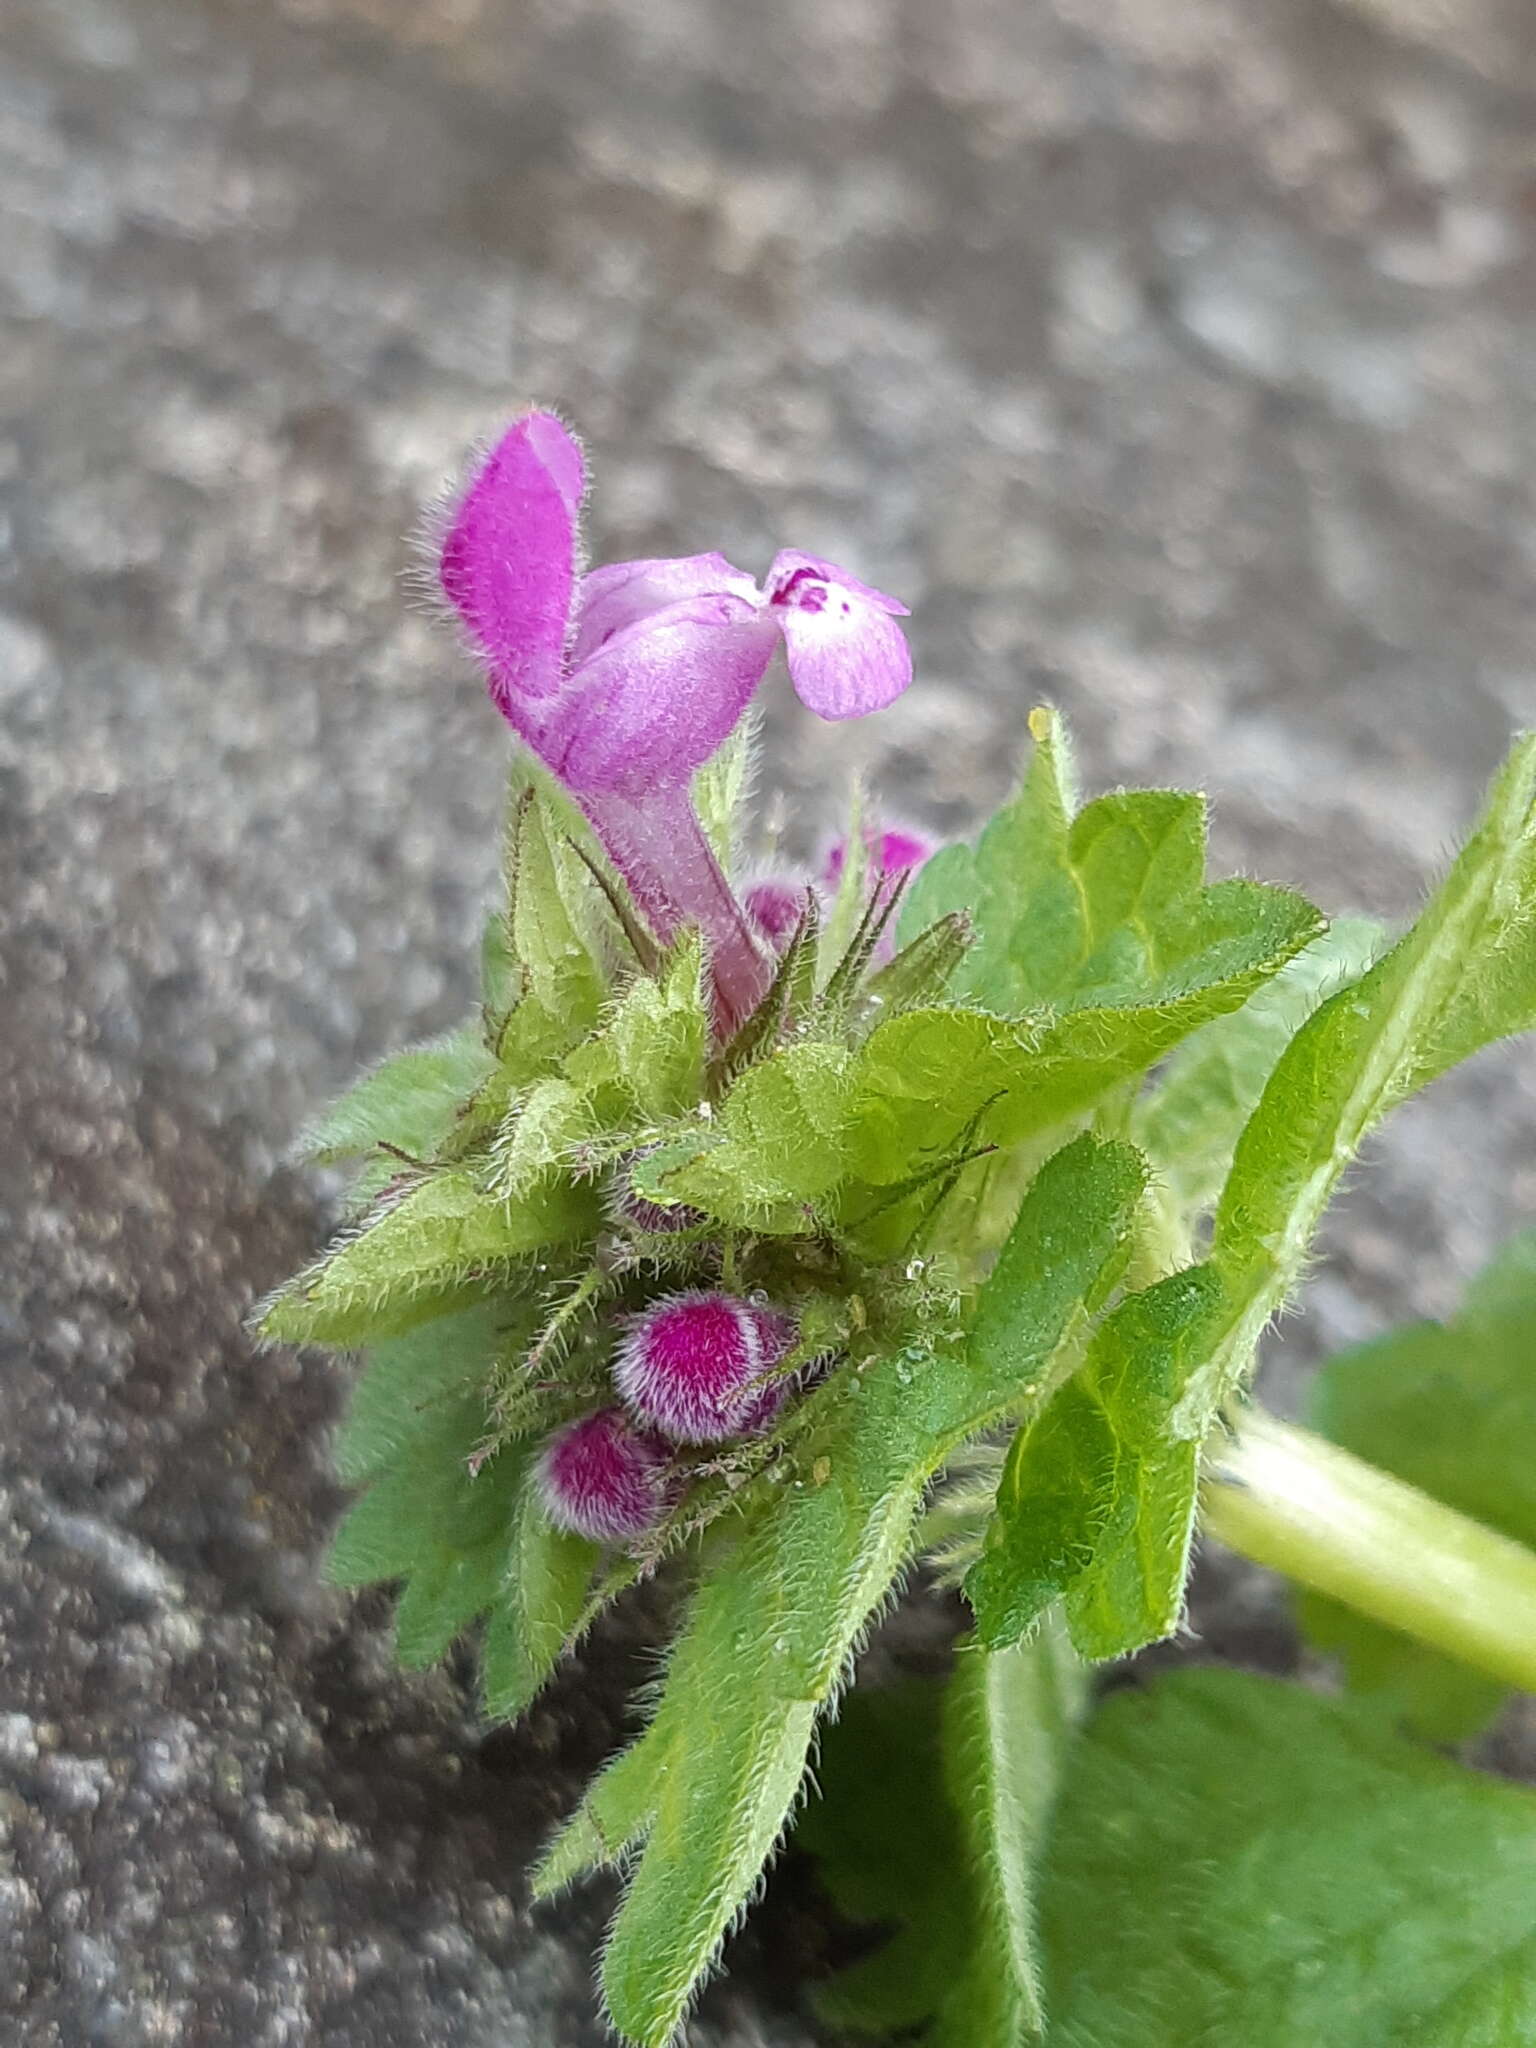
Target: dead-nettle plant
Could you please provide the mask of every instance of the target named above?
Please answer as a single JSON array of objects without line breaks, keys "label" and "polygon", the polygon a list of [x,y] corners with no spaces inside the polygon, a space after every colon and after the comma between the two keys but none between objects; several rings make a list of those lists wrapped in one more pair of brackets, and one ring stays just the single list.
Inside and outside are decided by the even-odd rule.
[{"label": "dead-nettle plant", "polygon": [[[834,2017],[872,2032],[922,2026],[930,2043],[1338,2039],[1328,2002],[1350,1998],[1351,2041],[1470,2041],[1486,1995],[1536,2020],[1536,1976],[1508,1959],[1536,1941],[1536,1812],[1526,1796],[1427,1755],[1353,1706],[1238,1674],[1169,1678],[1085,1723],[1085,1672],[1177,1630],[1200,1506],[1225,1540],[1305,1583],[1320,1639],[1342,1645],[1371,1699],[1422,1692],[1437,1731],[1536,1671],[1536,1526],[1375,1446],[1368,1426],[1337,1442],[1260,1417],[1244,1396],[1260,1336],[1294,1291],[1327,1200],[1378,1119],[1457,1062],[1536,1021],[1536,737],[1517,741],[1466,844],[1414,924],[1395,938],[1248,879],[1207,883],[1202,797],[1157,789],[1078,799],[1058,718],[1035,709],[1021,788],[972,843],[931,848],[862,818],[816,877],[744,871],[745,713],[776,648],[807,707],[830,719],[878,710],[911,680],[899,605],[823,559],[786,549],[760,586],[717,554],[580,569],[581,451],[553,415],[516,420],[447,509],[434,540],[439,581],[518,739],[501,903],[485,932],[482,1006],[460,1029],[370,1072],[307,1135],[310,1157],[358,1164],[348,1228],[258,1313],[265,1338],[367,1352],[337,1457],[361,1495],[335,1538],[338,1582],[399,1581],[398,1655],[424,1667],[478,1623],[486,1713],[516,1716],[607,1605],[667,1562],[678,1620],[642,1734],[597,1776],[534,1875],[543,1894],[610,1863],[626,1875],[601,1974],[615,2030],[647,2048],[669,2041],[802,1802],[812,1752],[869,1629],[919,1559],[962,1588],[974,1620],[942,1699],[851,1701],[822,1759],[829,1796],[802,1817],[846,1908],[909,1928],[826,1995]],[[1475,1934],[1458,1874],[1440,1937],[1405,1873],[1409,1834],[1450,1844],[1487,1894]],[[1420,1430],[1456,1420],[1420,1386]],[[1243,1851],[1249,1835],[1274,1847],[1269,1877]]]}]

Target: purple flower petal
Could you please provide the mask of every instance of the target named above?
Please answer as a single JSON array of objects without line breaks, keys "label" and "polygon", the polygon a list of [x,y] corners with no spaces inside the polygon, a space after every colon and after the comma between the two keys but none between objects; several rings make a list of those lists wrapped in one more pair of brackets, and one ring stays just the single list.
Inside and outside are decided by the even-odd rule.
[{"label": "purple flower petal", "polygon": [[510,426],[469,482],[454,511],[439,558],[442,587],[488,667],[493,698],[507,716],[516,698],[548,698],[561,687],[574,590],[577,523],[584,487],[584,468],[579,447],[555,415],[530,411]]},{"label": "purple flower petal", "polygon": [[691,557],[642,559],[605,566],[583,576],[578,590],[576,636],[572,652],[573,663],[580,665],[619,630],[684,599],[726,592],[754,602],[758,594],[752,579],[716,551]]},{"label": "purple flower petal", "polygon": [[573,674],[544,758],[578,796],[615,792],[637,799],[661,787],[685,785],[732,733],[768,667],[777,641],[775,623],[754,605],[737,596],[723,594],[680,601],[622,628]]},{"label": "purple flower petal", "polygon": [[909,616],[909,608],[898,600],[867,585],[837,565],[799,550],[785,549],[778,552],[770,568],[766,584],[770,602],[777,601],[790,585],[803,578],[836,584],[868,600],[887,613],[898,616]]},{"label": "purple flower petal", "polygon": [[785,550],[777,557],[769,581],[769,606],[784,635],[791,681],[804,704],[830,721],[863,715],[889,704],[907,688],[912,678],[911,656],[904,636],[892,615],[905,609],[896,602],[815,558]]}]

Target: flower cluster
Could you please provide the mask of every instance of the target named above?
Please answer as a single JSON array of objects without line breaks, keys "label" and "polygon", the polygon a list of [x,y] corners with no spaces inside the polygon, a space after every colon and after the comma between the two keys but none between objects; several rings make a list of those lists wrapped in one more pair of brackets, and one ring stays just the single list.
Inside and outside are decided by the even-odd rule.
[{"label": "flower cluster", "polygon": [[631,1320],[619,1348],[613,1376],[624,1407],[606,1406],[559,1430],[544,1450],[540,1471],[542,1494],[551,1520],[564,1529],[603,1543],[637,1539],[657,1524],[668,1506],[674,1448],[713,1445],[768,1429],[790,1392],[790,1379],[775,1372],[795,1344],[794,1321],[765,1306],[718,1290],[691,1289],[661,1298]]},{"label": "flower cluster", "polygon": [[[581,807],[639,914],[664,946],[694,927],[706,943],[714,1026],[722,1039],[751,1017],[817,894],[837,891],[846,849],[834,847],[819,878],[762,876],[736,895],[694,809],[693,779],[734,730],[779,647],[801,701],[825,719],[846,719],[889,704],[911,681],[911,659],[898,620],[906,607],[829,562],[795,549],[781,550],[760,585],[718,553],[623,562],[581,572],[579,532],[587,475],[580,447],[554,414],[532,410],[515,421],[475,469],[442,523],[438,578],[488,676],[492,698],[517,734]],[[792,1318],[706,1283],[661,1296],[628,1320],[612,1368],[617,1401],[564,1426],[547,1444],[539,1467],[543,1499],[556,1525],[602,1542],[636,1540],[655,1526],[681,1491],[689,1449],[756,1437],[769,1427],[790,1392],[793,1376],[778,1370],[798,1338]],[[656,1242],[705,1220],[686,1205],[663,1206],[627,1188],[614,1198],[613,1220]],[[879,886],[925,859],[929,846],[909,833],[867,837],[868,866]]]},{"label": "flower cluster", "polygon": [[692,807],[691,779],[733,732],[781,644],[797,694],[819,716],[837,721],[880,709],[911,682],[911,657],[897,619],[907,607],[825,560],[790,548],[777,554],[761,586],[719,554],[622,562],[581,573],[578,566],[586,473],[580,447],[555,415],[531,410],[512,424],[472,475],[445,521],[439,561],[440,584],[487,670],[492,697],[515,731],[579,803],[645,917],[664,941],[691,924],[709,945],[720,1023],[729,1030],[752,1012],[771,979],[776,926],[738,903]]}]

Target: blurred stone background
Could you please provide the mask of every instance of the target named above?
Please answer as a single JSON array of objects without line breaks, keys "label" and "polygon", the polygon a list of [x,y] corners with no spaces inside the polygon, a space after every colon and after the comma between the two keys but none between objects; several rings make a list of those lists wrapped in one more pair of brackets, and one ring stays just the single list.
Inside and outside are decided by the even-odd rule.
[{"label": "blurred stone background", "polygon": [[[1408,912],[1464,824],[1513,724],[1536,717],[1530,613],[1536,574],[1536,24],[1523,0],[175,0],[171,0],[8,0],[0,14],[0,1286],[0,1833],[0,2034],[27,2047],[585,2048],[598,2042],[587,1960],[605,1901],[528,1914],[520,1866],[612,1734],[623,1682],[643,1669],[643,1619],[605,1637],[521,1730],[481,1739],[460,1673],[392,1676],[384,1604],[325,1590],[316,1567],[338,1504],[325,1453],[345,1374],[318,1360],[252,1356],[239,1318],[320,1236],[322,1195],[278,1165],[291,1132],[359,1063],[457,1017],[493,867],[503,747],[476,681],[400,592],[415,511],[471,439],[535,396],[578,420],[596,458],[595,557],[721,549],[758,570],[781,542],[825,553],[912,600],[921,685],[879,722],[830,733],[774,692],[765,783],[805,851],[861,763],[901,815],[959,830],[1005,792],[1031,701],[1048,695],[1074,719],[1089,781],[1197,780],[1213,792],[1218,866],[1297,881],[1327,907]],[[1282,1404],[1316,1348],[1452,1302],[1461,1279],[1536,1202],[1536,1061],[1503,1052],[1401,1115],[1358,1178],[1274,1376]],[[690,2034],[696,2048],[814,2041],[797,1981],[816,1940],[791,1907],[771,1911]],[[1200,1600],[1198,1654],[1287,1655],[1276,1594],[1257,1574],[1217,1571]]]}]

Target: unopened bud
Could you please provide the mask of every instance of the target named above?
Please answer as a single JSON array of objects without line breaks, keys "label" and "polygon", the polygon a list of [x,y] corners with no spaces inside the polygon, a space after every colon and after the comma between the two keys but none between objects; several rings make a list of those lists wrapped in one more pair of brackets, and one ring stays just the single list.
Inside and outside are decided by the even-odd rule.
[{"label": "unopened bud", "polygon": [[664,1444],[634,1424],[620,1409],[611,1406],[588,1415],[560,1430],[549,1442],[540,1461],[539,1484],[548,1517],[557,1527],[597,1542],[619,1542],[646,1534],[661,1518],[665,1505],[667,1453]]},{"label": "unopened bud", "polygon": [[[934,841],[926,836],[910,830],[893,829],[882,832],[867,833],[866,840],[876,880],[886,879],[921,866],[935,850]],[[823,869],[823,883],[829,893],[835,891],[841,879],[847,856],[847,840],[838,840],[827,854]]]},{"label": "unopened bud", "polygon": [[806,912],[809,892],[806,883],[773,877],[762,879],[748,886],[743,895],[743,904],[751,921],[776,950],[782,952],[799,928]]},{"label": "unopened bud", "polygon": [[635,1415],[676,1443],[713,1443],[764,1428],[784,1401],[786,1387],[763,1379],[792,1346],[795,1328],[788,1319],[723,1292],[692,1290],[662,1299],[635,1319],[620,1349],[614,1372],[619,1391]]}]

